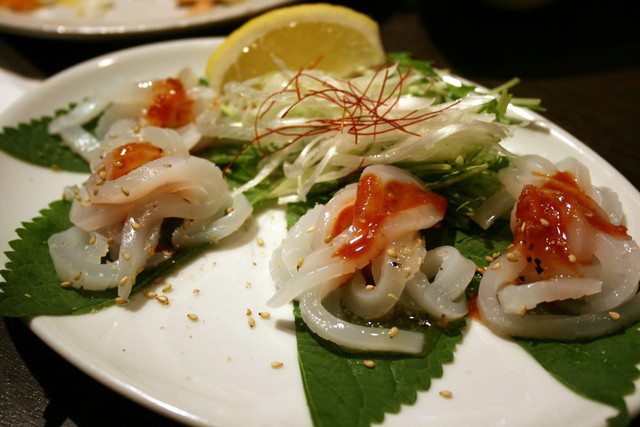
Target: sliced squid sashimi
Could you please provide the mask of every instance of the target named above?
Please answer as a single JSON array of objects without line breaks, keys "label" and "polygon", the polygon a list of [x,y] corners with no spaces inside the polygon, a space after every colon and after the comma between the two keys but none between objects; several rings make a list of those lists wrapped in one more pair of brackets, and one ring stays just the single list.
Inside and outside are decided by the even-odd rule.
[{"label": "sliced squid sashimi", "polygon": [[[487,324],[497,331],[516,336],[545,339],[586,339],[614,331],[640,319],[640,313],[631,308],[638,304],[638,283],[640,279],[640,248],[617,220],[621,218],[620,202],[607,190],[592,186],[588,169],[572,158],[556,165],[537,156],[522,156],[501,174],[508,192],[518,191],[518,199],[512,211],[511,226],[514,236],[514,243],[508,251],[493,262],[481,281],[478,297],[479,312]],[[598,205],[598,200],[606,200],[603,205]],[[534,309],[543,309],[533,313],[529,311]]]},{"label": "sliced squid sashimi", "polygon": [[[323,338],[354,350],[417,353],[423,352],[424,337],[421,333],[393,328],[361,326],[345,320],[334,305],[327,302],[337,297],[346,310],[364,321],[379,319],[391,312],[401,300],[407,285],[416,274],[420,274],[427,252],[420,230],[432,227],[443,219],[447,202],[441,197],[427,190],[421,182],[404,170],[391,166],[374,165],[364,169],[358,182],[342,189],[325,205],[318,205],[301,217],[289,232],[282,245],[274,251],[270,267],[278,290],[267,303],[271,306],[279,306],[295,299],[299,300],[301,316],[311,330]],[[458,289],[464,290],[467,284],[461,282],[453,286],[457,291],[445,293],[458,304]]]}]

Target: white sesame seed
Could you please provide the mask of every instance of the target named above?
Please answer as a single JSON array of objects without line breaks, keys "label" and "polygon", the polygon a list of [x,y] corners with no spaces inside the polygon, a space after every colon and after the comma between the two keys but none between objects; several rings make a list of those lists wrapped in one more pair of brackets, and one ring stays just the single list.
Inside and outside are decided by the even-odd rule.
[{"label": "white sesame seed", "polygon": [[370,369],[375,368],[375,362],[371,360],[364,360],[362,363],[364,366]]}]

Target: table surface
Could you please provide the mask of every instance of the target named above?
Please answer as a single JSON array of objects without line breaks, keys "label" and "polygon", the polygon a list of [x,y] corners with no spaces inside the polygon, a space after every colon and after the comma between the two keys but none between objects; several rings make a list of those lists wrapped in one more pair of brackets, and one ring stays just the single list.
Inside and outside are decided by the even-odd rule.
[{"label": "table surface", "polygon": [[[576,13],[574,1],[547,1],[535,6],[515,8],[509,7],[506,0],[471,1],[463,7],[457,2],[410,0],[397,0],[390,2],[352,1],[339,2],[369,14],[380,23],[383,42],[387,51],[411,51],[416,58],[433,60],[439,68],[445,68],[485,86],[494,87],[517,75],[522,81],[513,91],[516,96],[541,98],[546,110],[543,115],[577,137],[618,169],[636,188],[640,188],[640,157],[637,140],[640,136],[640,35],[625,5],[590,6],[588,2],[580,2],[580,11]],[[50,349],[19,320],[7,318],[0,322],[0,425],[96,425],[95,415],[100,414],[101,424],[133,425],[138,424],[171,425],[175,423],[128,400],[95,381],[71,365]],[[130,46],[169,39],[227,34],[242,22],[235,22],[208,28],[148,36],[90,41],[43,39],[0,33],[0,68],[26,79],[43,79],[85,59]]]}]

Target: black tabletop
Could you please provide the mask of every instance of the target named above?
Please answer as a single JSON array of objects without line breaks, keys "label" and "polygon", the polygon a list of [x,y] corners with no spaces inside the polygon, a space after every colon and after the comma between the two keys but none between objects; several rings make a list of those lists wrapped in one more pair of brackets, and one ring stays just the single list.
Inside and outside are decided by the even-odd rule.
[{"label": "black tabletop", "polygon": [[[640,155],[638,149],[640,134],[640,32],[636,31],[633,15],[622,2],[608,4],[560,0],[531,2],[529,6],[512,7],[507,0],[456,2],[417,0],[398,0],[391,2],[353,1],[340,2],[371,15],[380,23],[384,45],[387,51],[410,51],[416,58],[433,60],[435,64],[485,86],[494,87],[516,76],[523,80],[513,91],[516,96],[541,98],[546,110],[543,115],[575,136],[598,153],[621,172],[636,188],[640,188]],[[19,320],[5,318],[0,323],[0,425],[136,425],[140,424],[169,425],[173,422],[122,397],[81,372],[50,349]],[[13,51],[11,60],[2,57],[1,65],[24,77],[46,77],[86,59],[129,46],[170,39],[227,34],[242,22],[238,21],[214,27],[177,32],[100,40],[59,40],[0,34],[0,38]]]}]

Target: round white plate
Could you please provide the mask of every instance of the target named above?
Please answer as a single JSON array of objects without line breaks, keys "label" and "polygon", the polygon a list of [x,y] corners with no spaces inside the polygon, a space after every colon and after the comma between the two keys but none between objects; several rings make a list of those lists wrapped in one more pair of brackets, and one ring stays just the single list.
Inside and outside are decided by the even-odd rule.
[{"label": "round white plate", "polygon": [[[5,7],[0,7],[0,29],[14,33],[36,36],[68,38],[86,38],[141,34],[174,31],[214,24],[219,24],[245,17],[255,15],[262,11],[289,3],[295,0],[240,0],[236,3],[225,5],[217,1],[212,9],[198,13],[191,13],[187,7],[179,7],[176,0],[60,0],[55,5],[42,7],[31,12],[20,12],[11,10]],[[108,2],[111,6],[105,10],[98,8],[79,10],[80,5],[105,3]]]},{"label": "round white plate", "polygon": [[[274,290],[268,271],[269,256],[286,232],[283,212],[275,210],[260,213],[249,228],[166,279],[173,286],[168,307],[139,295],[125,308],[115,306],[90,315],[59,317],[36,317],[29,322],[33,331],[56,351],[79,368],[125,396],[179,421],[220,426],[305,426],[311,424],[298,367],[291,307],[271,311],[271,319],[257,317]],[[556,381],[515,343],[498,337],[476,322],[472,322],[455,352],[455,362],[444,367],[444,378],[433,381],[431,391],[420,393],[416,404],[384,418],[387,425],[425,425],[524,426],[553,425],[598,426],[615,413],[612,408],[581,398]],[[92,89],[115,78],[147,79],[174,76],[186,65],[201,73],[211,51],[220,43],[220,39],[194,39],[130,49],[83,63],[51,78],[19,100],[0,119],[0,125],[13,125],[54,111],[89,94]],[[16,237],[14,230],[59,196],[64,185],[83,182],[85,175],[58,172],[29,165],[0,153],[0,194],[3,200],[12,200],[0,210],[0,265],[5,265],[8,242]],[[552,124],[546,123],[549,133],[521,129],[504,145],[516,153],[537,153],[556,161],[570,155],[578,158],[591,169],[594,183],[615,188],[627,213],[640,211],[640,194],[618,172],[586,146]],[[626,398],[633,416],[640,410],[640,392]],[[640,236],[640,217],[628,216],[630,234]],[[256,327],[248,327],[246,309],[253,310]],[[544,120],[527,110],[515,110],[528,119]],[[453,391],[451,400],[439,396],[440,390]],[[272,369],[271,361],[283,361],[283,368]],[[198,314],[199,322],[189,321],[187,313]],[[264,246],[256,244],[257,237],[264,239]]]}]

